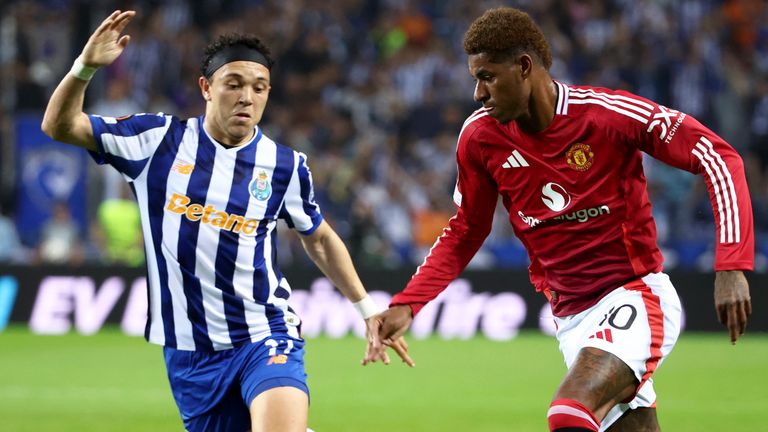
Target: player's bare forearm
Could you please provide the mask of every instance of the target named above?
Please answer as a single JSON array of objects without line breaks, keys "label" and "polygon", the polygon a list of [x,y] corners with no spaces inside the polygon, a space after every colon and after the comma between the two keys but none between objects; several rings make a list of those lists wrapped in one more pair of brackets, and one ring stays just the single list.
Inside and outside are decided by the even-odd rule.
[{"label": "player's bare forearm", "polygon": [[749,316],[752,311],[751,301],[748,283],[745,276],[742,271],[736,270],[730,271],[718,271],[716,274],[714,295],[717,314],[719,321],[728,328],[731,341],[734,345],[739,337],[744,334]]},{"label": "player's bare forearm", "polygon": [[[343,242],[328,224],[324,220],[311,236],[301,237],[302,243],[309,256],[318,267],[342,293],[348,299],[353,302],[357,302],[365,297],[367,293],[355,269],[347,249]],[[402,336],[402,331],[399,336],[389,338],[384,345],[378,335],[378,315],[366,319],[368,338],[365,356],[362,363],[364,365],[378,361],[388,364],[390,363],[389,357],[386,352],[386,346],[391,347],[404,362],[411,367],[416,365],[409,356],[407,344]],[[403,332],[407,329],[409,322],[405,326]]]},{"label": "player's bare forearm", "polygon": [[365,297],[366,291],[355,269],[348,251],[343,242],[327,222],[323,221],[319,227],[309,236],[301,237],[302,243],[309,256],[317,266],[332,282],[346,298],[353,302],[357,302]]},{"label": "player's bare forearm", "polygon": [[44,133],[58,141],[75,145],[91,150],[97,150],[89,118],[83,111],[84,96],[88,81],[84,81],[67,74],[56,88],[49,101],[44,115],[41,127]]},{"label": "player's bare forearm", "polygon": [[84,96],[88,83],[96,68],[111,64],[119,56],[130,41],[130,36],[121,34],[125,28],[135,15],[134,11],[124,11],[117,10],[103,20],[88,40],[76,62],[81,73],[86,67],[90,72],[76,76],[71,73],[67,74],[57,87],[48,103],[41,127],[46,134],[59,141],[80,146],[90,150],[96,150],[96,144],[93,137],[93,130],[87,115],[83,111]]}]

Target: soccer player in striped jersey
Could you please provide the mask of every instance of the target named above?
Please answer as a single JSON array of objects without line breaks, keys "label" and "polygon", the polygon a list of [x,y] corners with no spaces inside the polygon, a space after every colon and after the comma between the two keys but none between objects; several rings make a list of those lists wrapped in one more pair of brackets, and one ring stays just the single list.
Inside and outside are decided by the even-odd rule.
[{"label": "soccer player in striped jersey", "polygon": [[511,8],[491,9],[473,22],[463,40],[470,72],[476,82],[473,98],[484,105],[466,120],[460,132],[457,149],[458,181],[453,198],[458,210],[404,290],[393,298],[390,308],[374,320],[375,350],[402,334],[422,307],[437,296],[462,271],[488,235],[499,194],[509,214],[509,222],[529,253],[531,283],[549,299],[557,326],[557,337],[569,371],[555,394],[547,416],[551,431],[658,431],[652,374],[674,346],[680,330],[681,310],[678,297],[663,269],[642,166],[642,152],[674,166],[700,175],[706,182],[715,216],[716,242],[714,297],[718,318],[729,330],[732,344],[743,334],[751,307],[748,284],[742,271],[754,269],[754,248],[752,210],[741,158],[731,146],[692,117],[624,91],[569,85],[553,80],[548,71],[553,59],[540,28],[524,12]]},{"label": "soccer player in striped jersey", "polygon": [[[306,431],[309,399],[303,360],[304,342],[300,333],[300,319],[288,304],[291,288],[276,264],[277,224],[280,218],[299,233],[306,251],[320,269],[358,309],[366,321],[378,311],[362,285],[343,242],[325,221],[316,202],[306,156],[268,138],[258,126],[269,96],[272,60],[268,48],[253,35],[223,35],[206,48],[199,85],[206,104],[205,115],[184,120],[167,114],[138,114],[120,119],[82,113],[85,88],[98,67],[113,63],[130,41],[129,35],[120,35],[136,13],[115,11],[94,31],[72,69],[55,90],[46,109],[42,129],[54,139],[86,148],[99,163],[108,163],[118,170],[133,189],[140,206],[148,268],[149,306],[146,339],[163,347],[171,388],[187,431]],[[395,350],[411,365],[402,339]],[[378,360],[389,362],[386,354],[374,354]]]}]

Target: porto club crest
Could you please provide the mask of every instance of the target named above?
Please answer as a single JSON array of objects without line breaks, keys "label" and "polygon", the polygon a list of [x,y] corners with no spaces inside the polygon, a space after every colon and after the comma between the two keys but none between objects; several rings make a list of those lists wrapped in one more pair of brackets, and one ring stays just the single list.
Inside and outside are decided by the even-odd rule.
[{"label": "porto club crest", "polygon": [[265,170],[260,170],[257,176],[250,181],[249,187],[249,191],[251,195],[255,198],[260,201],[266,201],[271,197],[272,191],[271,183],[267,174]]},{"label": "porto club crest", "polygon": [[589,145],[581,143],[576,143],[570,147],[566,155],[567,159],[566,161],[569,167],[577,171],[586,171],[593,165],[594,159],[594,155]]}]

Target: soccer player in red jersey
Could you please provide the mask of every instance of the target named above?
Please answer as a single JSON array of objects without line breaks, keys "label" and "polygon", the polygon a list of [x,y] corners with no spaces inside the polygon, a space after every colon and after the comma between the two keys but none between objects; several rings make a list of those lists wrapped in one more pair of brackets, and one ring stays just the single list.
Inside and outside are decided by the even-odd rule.
[{"label": "soccer player in red jersey", "polygon": [[[374,350],[381,349],[403,334],[422,307],[437,296],[462,271],[489,234],[498,195],[509,213],[509,222],[529,253],[531,282],[551,303],[561,350],[569,370],[556,393],[547,414],[550,431],[658,431],[652,374],[673,348],[680,331],[681,309],[677,293],[664,273],[642,165],[642,151],[675,167],[701,175],[706,183],[714,212],[717,235],[714,297],[718,318],[729,330],[732,344],[743,334],[751,308],[748,284],[743,271],[753,269],[754,251],[752,210],[741,158],[731,146],[692,117],[624,91],[567,85],[553,80],[548,71],[552,58],[543,33],[527,14],[511,7],[489,10],[473,22],[463,39],[470,72],[476,81],[474,99],[484,105],[463,123],[457,146],[458,178],[454,198],[458,210],[404,290],[394,297],[389,308],[373,321]],[[364,363],[376,360],[372,354]]]}]

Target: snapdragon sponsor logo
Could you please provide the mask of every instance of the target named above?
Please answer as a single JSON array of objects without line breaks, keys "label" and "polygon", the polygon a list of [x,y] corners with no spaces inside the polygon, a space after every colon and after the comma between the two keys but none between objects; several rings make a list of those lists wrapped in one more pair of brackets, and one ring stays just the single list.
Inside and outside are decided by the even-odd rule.
[{"label": "snapdragon sponsor logo", "polygon": [[601,205],[601,206],[578,210],[568,214],[558,216],[552,219],[559,221],[577,221],[581,223],[587,222],[590,218],[595,218],[600,216],[604,214],[610,214],[610,208],[606,205]]},{"label": "snapdragon sponsor logo", "polygon": [[565,210],[571,204],[571,197],[565,189],[564,187],[556,183],[551,182],[546,184],[542,188],[542,202],[551,210],[557,212]]},{"label": "snapdragon sponsor logo", "polygon": [[606,205],[602,205],[600,206],[579,210],[566,214],[557,216],[551,219],[540,220],[534,217],[525,215],[522,211],[518,211],[518,215],[522,220],[525,223],[531,227],[535,227],[545,222],[557,221],[560,222],[576,221],[580,223],[584,223],[591,219],[598,217],[604,214],[610,214],[610,208]]},{"label": "snapdragon sponsor logo", "polygon": [[256,219],[245,219],[243,215],[230,214],[224,211],[217,210],[214,206],[210,205],[205,206],[195,203],[191,203],[191,199],[184,195],[174,193],[169,200],[166,209],[174,213],[182,215],[192,222],[200,221],[204,224],[236,233],[242,233],[248,235],[254,235],[260,221]]},{"label": "snapdragon sponsor logo", "polygon": [[532,227],[536,227],[538,225],[542,223],[542,221],[534,217],[530,217],[525,215],[522,211],[518,211],[518,214],[522,221]]}]

